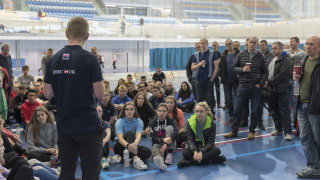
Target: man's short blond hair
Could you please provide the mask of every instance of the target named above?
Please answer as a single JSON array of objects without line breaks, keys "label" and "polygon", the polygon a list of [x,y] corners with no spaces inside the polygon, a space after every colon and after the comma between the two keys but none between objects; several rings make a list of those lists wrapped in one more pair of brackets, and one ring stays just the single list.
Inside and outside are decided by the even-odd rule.
[{"label": "man's short blond hair", "polygon": [[68,22],[66,30],[68,32],[69,38],[76,39],[78,39],[80,41],[86,40],[87,35],[89,31],[89,25],[87,21],[87,20],[82,17],[76,16],[78,17],[74,17]]},{"label": "man's short blond hair", "polygon": [[3,50],[5,48],[10,48],[10,45],[7,43],[2,43],[1,46],[1,50]]},{"label": "man's short blond hair", "polygon": [[118,91],[123,90],[125,90],[127,93],[128,89],[125,85],[122,85],[118,87]]},{"label": "man's short blond hair", "polygon": [[203,39],[208,45],[208,39],[204,38],[203,38],[201,40],[200,38],[199,44]]}]

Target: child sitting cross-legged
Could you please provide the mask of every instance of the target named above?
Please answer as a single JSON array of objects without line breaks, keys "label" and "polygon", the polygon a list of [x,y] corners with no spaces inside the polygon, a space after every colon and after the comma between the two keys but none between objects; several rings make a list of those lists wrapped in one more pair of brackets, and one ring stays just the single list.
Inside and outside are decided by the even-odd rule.
[{"label": "child sitting cross-legged", "polygon": [[34,111],[29,125],[26,132],[27,142],[27,147],[29,151],[28,158],[28,159],[32,159],[33,158],[38,160],[42,162],[45,162],[50,161],[50,158],[53,154],[57,159],[58,157],[58,151],[57,140],[58,136],[57,135],[56,124],[55,122],[49,114],[48,110],[44,107],[42,106],[38,106]]},{"label": "child sitting cross-legged", "polygon": [[114,152],[116,155],[107,159],[110,164],[120,162],[124,151],[126,148],[129,152],[129,156],[133,161],[133,166],[134,168],[143,170],[147,169],[147,165],[143,161],[147,159],[151,156],[151,150],[146,147],[139,145],[141,139],[143,128],[143,123],[138,114],[135,106],[133,102],[126,102],[122,110],[116,123],[116,131],[118,142],[114,146]]},{"label": "child sitting cross-legged", "polygon": [[[166,104],[164,103],[160,103],[156,110],[157,114],[157,116],[149,123],[150,133],[152,140],[153,145],[152,148],[152,153],[154,156],[153,160],[156,166],[162,170],[166,170],[167,168],[166,164],[170,165],[172,164],[173,152],[175,149],[176,144],[175,140],[177,137],[179,133],[177,124],[175,120],[171,119],[168,115],[168,108]],[[166,157],[165,159],[164,161],[164,157]]]},{"label": "child sitting cross-legged", "polygon": [[97,105],[97,109],[98,115],[101,121],[102,125],[103,132],[102,133],[103,140],[102,145],[102,151],[101,168],[104,169],[105,169],[109,167],[109,163],[108,163],[106,158],[108,157],[109,151],[109,141],[111,137],[111,133],[110,124],[102,119],[102,115],[103,111],[101,105]]},{"label": "child sitting cross-legged", "polygon": [[220,155],[221,151],[218,147],[215,146],[216,126],[214,122],[214,118],[215,118],[211,112],[210,108],[206,102],[199,102],[195,107],[195,113],[188,120],[186,131],[187,140],[188,148],[185,149],[183,153],[183,159],[179,161],[177,165],[179,168],[193,165],[206,164],[212,162],[222,163],[226,161],[226,156]]}]

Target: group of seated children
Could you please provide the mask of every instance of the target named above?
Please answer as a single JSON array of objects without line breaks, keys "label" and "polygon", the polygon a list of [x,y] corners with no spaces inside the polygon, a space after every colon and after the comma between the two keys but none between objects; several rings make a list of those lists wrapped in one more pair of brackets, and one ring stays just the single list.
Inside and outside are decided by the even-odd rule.
[{"label": "group of seated children", "polygon": [[[184,150],[183,159],[178,162],[178,167],[200,164],[206,164],[210,162],[216,162],[221,163],[227,160],[222,154],[220,157],[220,149],[214,145],[216,132],[214,120],[216,120],[206,102],[200,102],[195,106],[194,99],[190,86],[186,81],[182,82],[180,90],[176,92],[171,82],[167,82],[164,90],[161,83],[147,82],[145,76],[142,76],[143,81],[137,85],[137,91],[131,77],[127,78],[127,82],[123,79],[119,79],[117,87],[114,91],[115,95],[111,101],[111,96],[109,82],[105,81],[106,89],[103,99],[96,109],[103,123],[104,135],[103,146],[103,156],[101,161],[101,165],[103,169],[108,167],[112,164],[121,162],[124,158],[124,150],[128,150],[130,159],[132,159],[133,167],[137,169],[147,169],[147,165],[143,161],[149,158],[152,153],[154,163],[159,169],[166,170],[168,165],[172,164],[173,154],[177,147],[183,148],[188,147]],[[152,150],[144,146],[139,145],[142,137],[150,137],[152,144]],[[109,157],[108,142],[110,140],[114,141],[113,147],[115,155]],[[195,109],[194,113],[188,121],[187,126],[185,125],[184,112],[192,112]],[[135,94],[132,101],[129,94]],[[115,121],[115,119],[118,113],[118,117]],[[148,94],[151,97],[147,98]]]},{"label": "group of seated children", "polygon": [[[166,103],[160,103],[155,110],[156,114],[145,129],[144,122],[139,118],[138,109],[134,102],[126,102],[123,107],[118,118],[115,125],[116,137],[113,147],[115,155],[107,157],[110,150],[106,149],[108,142],[111,138],[111,130],[108,122],[103,122],[104,136],[103,145],[103,156],[101,162],[102,168],[107,168],[111,164],[120,163],[124,157],[124,150],[129,150],[129,158],[132,159],[133,165],[134,168],[143,170],[148,168],[144,161],[152,155],[154,164],[161,170],[166,170],[168,165],[172,165],[173,156],[178,142],[185,141],[188,145],[183,154],[183,158],[177,163],[178,167],[183,167],[192,165],[214,163],[222,163],[226,161],[225,156],[219,154],[221,153],[219,148],[215,146],[216,127],[214,122],[215,118],[212,114],[210,109],[206,102],[200,102],[195,107],[195,112],[187,122],[187,128],[183,127],[185,123],[170,117],[174,117],[174,108],[176,108],[173,96],[166,97]],[[139,145],[144,132],[148,128],[152,144],[152,152],[149,148]],[[144,103],[138,102],[144,100],[144,95],[138,93],[135,99],[142,107]],[[102,107],[98,104],[97,111],[102,120]]]},{"label": "group of seated children", "polygon": [[[148,168],[144,161],[149,158],[152,153],[154,163],[159,169],[166,170],[168,165],[172,164],[173,154],[177,147],[183,148],[187,146],[183,153],[183,159],[178,162],[178,167],[182,167],[190,165],[205,164],[211,162],[222,162],[226,161],[225,157],[220,155],[220,149],[215,146],[215,119],[208,106],[205,102],[201,102],[195,105],[194,98],[190,86],[186,81],[182,82],[180,90],[177,92],[174,88],[171,82],[165,82],[164,89],[161,81],[153,82],[146,82],[146,76],[141,76],[141,82],[137,86],[137,91],[132,79],[132,75],[127,75],[127,83],[123,78],[119,79],[118,84],[115,90],[111,91],[109,82],[104,79],[105,92],[101,101],[97,106],[97,114],[99,115],[103,129],[103,140],[101,164],[102,169],[108,168],[110,164],[118,163],[122,161],[125,149],[129,151],[129,158],[132,159],[133,167],[137,169],[146,169]],[[41,164],[41,171],[45,167],[44,169],[49,172],[47,176],[57,180],[58,173],[40,163],[47,162],[53,159],[58,159],[57,134],[56,125],[54,120],[55,114],[55,108],[54,99],[47,101],[42,94],[41,82],[31,82],[32,88],[28,87],[24,81],[19,84],[15,84],[15,96],[13,100],[13,106],[15,119],[23,124],[26,134],[27,151],[19,145],[18,137],[12,136],[12,143],[4,143],[10,145],[14,151],[21,152],[21,155],[25,155],[30,159],[35,159],[28,164]],[[152,149],[140,145],[141,137],[151,137]],[[183,112],[192,112],[195,106],[195,112],[188,121],[186,126]],[[109,156],[109,140],[113,141],[114,156]],[[39,98],[42,103],[38,102],[37,98]],[[24,72],[23,76],[29,74]]]}]

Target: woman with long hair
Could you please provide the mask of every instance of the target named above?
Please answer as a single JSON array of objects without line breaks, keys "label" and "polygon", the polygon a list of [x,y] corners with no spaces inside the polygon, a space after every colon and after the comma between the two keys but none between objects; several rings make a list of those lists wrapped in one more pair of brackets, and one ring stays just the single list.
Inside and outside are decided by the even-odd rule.
[{"label": "woman with long hair", "polygon": [[177,166],[182,167],[201,164],[206,164],[212,162],[222,163],[226,161],[226,156],[220,155],[221,151],[218,147],[215,146],[216,126],[214,122],[215,117],[211,112],[209,105],[205,102],[199,102],[195,107],[195,113],[188,120],[186,131],[187,140],[188,148],[185,149],[183,153],[183,159],[178,162]]},{"label": "woman with long hair", "polygon": [[182,110],[184,112],[192,112],[193,109],[195,104],[194,101],[194,97],[191,89],[189,84],[185,81],[184,80],[181,84],[181,87],[177,94],[176,93],[175,99],[177,103],[178,108]]},{"label": "woman with long hair", "polygon": [[143,130],[143,123],[138,114],[135,106],[133,102],[126,102],[122,110],[116,123],[116,131],[118,142],[114,146],[114,152],[116,155],[108,159],[109,164],[120,162],[126,148],[129,152],[129,156],[133,161],[133,167],[137,169],[143,170],[148,168],[146,164],[143,161],[147,159],[151,156],[151,150],[146,147],[139,145],[141,138]]},{"label": "woman with long hair", "polygon": [[155,165],[162,170],[166,170],[167,169],[167,165],[172,165],[173,153],[176,147],[176,143],[175,141],[178,135],[178,127],[176,121],[172,119],[168,116],[168,108],[166,104],[164,103],[160,103],[156,110],[157,114],[157,115],[150,123],[149,125],[151,138],[152,138],[152,153],[154,157],[153,160]]},{"label": "woman with long hair", "polygon": [[138,114],[140,118],[143,122],[144,125],[142,135],[145,136],[148,134],[149,130],[148,126],[150,121],[153,119],[156,114],[150,103],[146,97],[143,92],[138,92],[136,96],[134,97],[133,102],[135,105],[137,109]]},{"label": "woman with long hair", "polygon": [[125,83],[125,79],[121,78],[118,80],[118,83],[114,91],[114,94],[117,95],[118,94],[118,90],[119,86],[126,84]]},{"label": "woman with long hair", "polygon": [[168,107],[168,116],[176,121],[177,124],[179,129],[179,134],[176,140],[177,144],[178,147],[183,148],[186,140],[185,127],[185,121],[183,112],[179,109],[178,110],[176,102],[173,96],[169,96],[165,98],[165,102]]},{"label": "woman with long hair", "polygon": [[49,114],[48,110],[44,107],[42,106],[38,106],[34,111],[31,118],[29,125],[28,125],[26,134],[27,140],[27,147],[29,151],[28,155],[28,159],[32,159],[33,158],[38,160],[44,162],[50,161],[50,157],[53,155],[56,158],[58,158],[58,151],[57,140],[58,136],[57,133],[56,124],[55,122]]}]

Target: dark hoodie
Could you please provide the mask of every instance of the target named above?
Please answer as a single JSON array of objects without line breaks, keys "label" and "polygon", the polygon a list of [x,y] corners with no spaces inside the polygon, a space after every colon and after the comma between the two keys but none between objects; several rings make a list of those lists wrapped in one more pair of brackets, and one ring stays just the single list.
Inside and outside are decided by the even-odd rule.
[{"label": "dark hoodie", "polygon": [[171,125],[173,127],[174,131],[170,137],[171,137],[173,142],[174,142],[179,134],[179,130],[176,121],[167,116],[165,121],[162,122],[158,120],[158,116],[155,116],[153,120],[149,123],[150,131],[150,135],[152,139],[152,144],[159,144],[163,143],[163,140],[166,136],[165,131],[166,127]]}]

